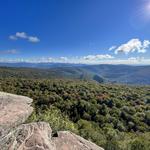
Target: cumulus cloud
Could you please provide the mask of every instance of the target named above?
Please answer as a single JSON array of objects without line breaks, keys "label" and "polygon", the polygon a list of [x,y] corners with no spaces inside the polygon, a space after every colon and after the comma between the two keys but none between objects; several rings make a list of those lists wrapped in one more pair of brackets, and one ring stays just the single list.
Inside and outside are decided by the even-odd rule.
[{"label": "cumulus cloud", "polygon": [[40,41],[37,37],[33,37],[32,36],[28,37],[28,41],[33,42],[35,43]]},{"label": "cumulus cloud", "polygon": [[132,39],[126,43],[121,45],[117,48],[115,50],[115,54],[122,53],[128,54],[133,52],[144,53],[147,51],[147,47],[148,49],[150,45],[150,41],[148,40],[144,40],[143,42],[138,39]]},{"label": "cumulus cloud", "polygon": [[10,49],[12,50],[2,50],[1,49],[0,54],[17,54],[19,52],[15,49]]},{"label": "cumulus cloud", "polygon": [[146,48],[144,49],[149,48],[150,42],[149,40],[144,40],[143,45],[143,47]]},{"label": "cumulus cloud", "polygon": [[40,41],[40,39],[39,38],[35,36],[30,36],[26,34],[28,33],[22,32],[16,32],[16,34],[15,35],[11,35],[10,34],[9,39],[13,40],[24,39],[28,40],[30,42],[36,43]]},{"label": "cumulus cloud", "polygon": [[113,51],[112,50],[116,49],[116,46],[113,46],[109,48],[109,51]]},{"label": "cumulus cloud", "polygon": [[23,38],[24,39],[28,38],[27,34],[24,32],[17,32],[15,36],[18,38]]}]

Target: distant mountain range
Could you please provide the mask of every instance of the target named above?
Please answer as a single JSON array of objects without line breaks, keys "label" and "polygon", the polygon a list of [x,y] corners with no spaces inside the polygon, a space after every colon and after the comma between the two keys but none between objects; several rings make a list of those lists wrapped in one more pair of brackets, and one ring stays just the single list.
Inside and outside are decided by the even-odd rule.
[{"label": "distant mountain range", "polygon": [[83,64],[78,64],[64,63],[29,63],[21,62],[19,63],[0,63],[0,66],[11,67],[22,67],[37,68],[52,68],[61,67],[65,67],[80,66],[86,66]]},{"label": "distant mountain range", "polygon": [[109,83],[133,84],[148,85],[150,84],[150,66],[140,66],[120,65],[94,65],[74,64],[54,63],[0,63],[0,66],[4,66],[0,68],[0,77],[8,77],[37,78],[43,78],[50,79],[48,78],[74,79],[91,80],[96,81],[100,83],[102,82]]}]

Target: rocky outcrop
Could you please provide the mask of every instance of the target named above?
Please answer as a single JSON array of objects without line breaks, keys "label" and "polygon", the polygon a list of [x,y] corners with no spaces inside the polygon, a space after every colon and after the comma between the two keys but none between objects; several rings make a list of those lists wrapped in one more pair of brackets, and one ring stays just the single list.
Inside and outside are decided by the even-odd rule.
[{"label": "rocky outcrop", "polygon": [[99,147],[93,143],[86,140],[68,131],[61,131],[57,133],[55,137],[52,136],[52,131],[48,123],[43,122],[39,122],[37,123],[33,123],[20,125],[19,127],[7,135],[1,142],[3,146],[3,150],[48,150],[101,150],[103,149]]},{"label": "rocky outcrop", "polygon": [[57,150],[103,150],[103,149],[99,147],[95,144],[89,141],[88,141],[81,137],[71,132],[67,131],[60,131],[57,133],[57,137],[53,137],[52,140],[55,143],[56,147]]},{"label": "rocky outcrop", "polygon": [[48,124],[43,122],[38,122],[40,123],[33,123],[20,125],[20,126],[8,134],[1,142],[3,146],[3,150],[56,150],[55,145],[52,143],[51,136],[52,131]]},{"label": "rocky outcrop", "polygon": [[33,109],[30,105],[32,101],[32,99],[26,97],[9,94],[0,92],[0,129],[1,133],[0,140],[0,150],[104,150],[93,143],[84,139],[81,137],[71,132],[67,131],[62,131],[56,132],[58,133],[53,136],[52,135],[52,130],[49,125],[48,123],[42,122],[38,122],[26,124],[22,124],[31,113]]},{"label": "rocky outcrop", "polygon": [[0,92],[0,137],[1,137],[8,133],[8,131],[22,123],[28,118],[31,113],[32,113],[33,109],[30,105],[32,103],[32,99],[28,98],[29,97],[15,95],[2,92]]}]

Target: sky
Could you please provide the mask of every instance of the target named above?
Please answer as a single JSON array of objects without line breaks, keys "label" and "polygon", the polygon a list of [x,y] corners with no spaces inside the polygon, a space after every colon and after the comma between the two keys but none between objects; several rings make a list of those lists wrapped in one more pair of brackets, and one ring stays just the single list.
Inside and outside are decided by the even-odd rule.
[{"label": "sky", "polygon": [[49,62],[72,63],[99,64],[150,64],[150,0],[0,0],[0,62]]}]

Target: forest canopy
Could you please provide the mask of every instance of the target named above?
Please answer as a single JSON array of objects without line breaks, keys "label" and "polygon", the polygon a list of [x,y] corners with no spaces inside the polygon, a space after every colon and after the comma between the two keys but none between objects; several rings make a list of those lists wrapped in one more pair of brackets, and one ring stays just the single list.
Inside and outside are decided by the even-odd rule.
[{"label": "forest canopy", "polygon": [[54,130],[54,131],[61,130],[70,130],[82,136],[87,139],[92,141],[108,150],[114,149],[115,150],[120,150],[118,149],[126,150],[127,148],[132,150],[142,150],[141,147],[145,150],[148,150],[150,141],[150,86],[130,86],[124,85],[102,84],[87,81],[75,80],[67,80],[57,79],[53,80],[45,79],[35,79],[9,78],[0,78],[0,91],[3,91],[16,94],[23,95],[33,98],[33,105],[35,109],[33,113],[28,120],[28,122],[37,121],[48,121]]}]

